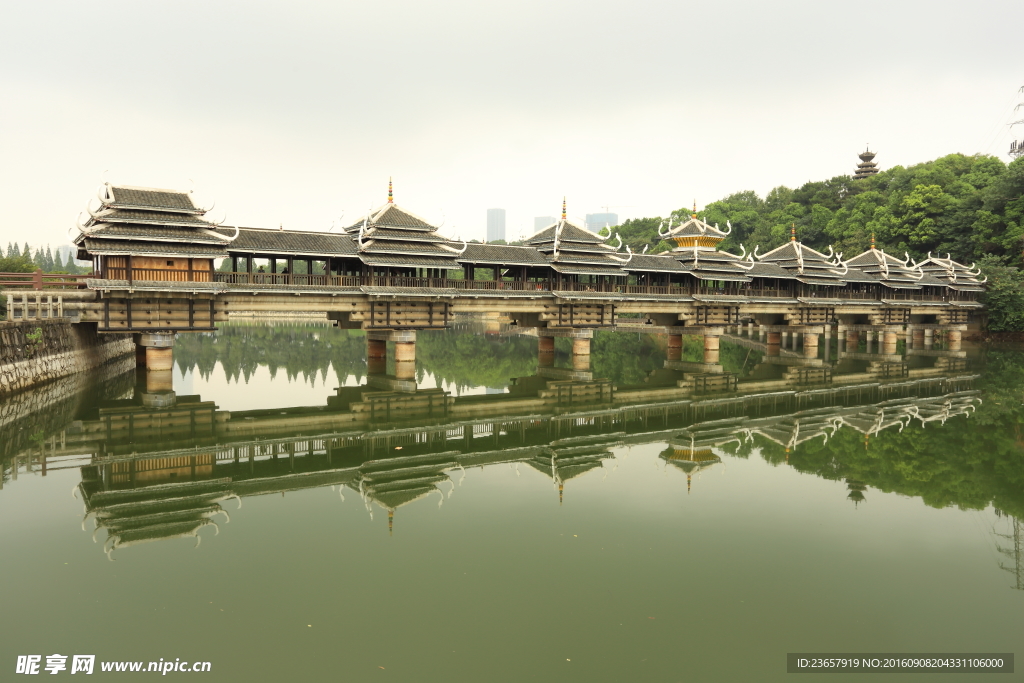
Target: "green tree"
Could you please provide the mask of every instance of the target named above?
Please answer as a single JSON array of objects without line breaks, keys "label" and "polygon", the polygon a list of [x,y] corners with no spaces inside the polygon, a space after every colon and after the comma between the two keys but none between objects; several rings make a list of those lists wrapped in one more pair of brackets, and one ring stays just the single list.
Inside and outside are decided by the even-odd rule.
[{"label": "green tree", "polygon": [[995,332],[1010,331],[1024,331],[1024,275],[1019,268],[1005,265],[999,257],[991,256],[982,259],[980,263],[981,270],[988,279],[982,301],[986,306],[986,312],[988,316],[988,329]]}]

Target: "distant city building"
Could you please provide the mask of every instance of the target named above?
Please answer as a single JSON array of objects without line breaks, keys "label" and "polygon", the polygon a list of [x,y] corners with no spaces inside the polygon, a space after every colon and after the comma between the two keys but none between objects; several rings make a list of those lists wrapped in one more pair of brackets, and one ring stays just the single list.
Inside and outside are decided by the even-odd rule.
[{"label": "distant city building", "polygon": [[534,231],[538,232],[551,225],[558,220],[553,216],[542,216],[540,217],[535,217],[534,222]]},{"label": "distant city building", "polygon": [[587,229],[595,233],[608,226],[614,226],[618,225],[618,215],[614,213],[597,213],[593,214],[586,214],[585,224]]},{"label": "distant city building", "polygon": [[857,165],[857,170],[853,177],[855,179],[863,179],[876,174],[879,172],[877,165],[872,161],[876,155],[867,148],[865,152],[861,153],[859,157],[862,163]]},{"label": "distant city building", "polygon": [[487,227],[486,234],[488,242],[506,239],[506,211],[502,208],[493,208],[487,210]]}]

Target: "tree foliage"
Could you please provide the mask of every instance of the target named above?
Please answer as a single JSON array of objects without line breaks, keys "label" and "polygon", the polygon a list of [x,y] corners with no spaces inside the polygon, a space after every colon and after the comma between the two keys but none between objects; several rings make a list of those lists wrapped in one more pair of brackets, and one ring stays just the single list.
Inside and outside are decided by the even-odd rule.
[{"label": "tree foliage", "polygon": [[[757,245],[763,253],[786,242],[794,225],[801,242],[823,251],[830,245],[849,258],[868,248],[873,233],[879,246],[896,255],[907,253],[919,260],[932,254],[950,254],[958,261],[970,263],[989,255],[1001,256],[1008,265],[1022,267],[1022,240],[1024,236],[1024,157],[1007,165],[994,156],[953,154],[909,167],[896,166],[860,181],[844,176],[807,183],[795,190],[780,185],[761,197],[754,191],[738,192],[710,203],[698,213],[701,219],[724,228],[729,221],[733,231],[721,247],[735,251],[742,244],[750,251]],[[663,217],[631,219],[614,228],[636,252],[648,243],[655,252],[669,247],[656,236]],[[677,224],[690,216],[693,208],[685,207],[673,211],[670,217]]]}]

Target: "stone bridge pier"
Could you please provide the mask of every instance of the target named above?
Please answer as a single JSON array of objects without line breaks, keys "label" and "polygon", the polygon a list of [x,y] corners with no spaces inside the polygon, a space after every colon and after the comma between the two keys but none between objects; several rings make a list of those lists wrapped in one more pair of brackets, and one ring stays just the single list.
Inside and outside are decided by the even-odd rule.
[{"label": "stone bridge pier", "polygon": [[134,334],[136,349],[136,365],[140,372],[144,369],[144,376],[138,377],[143,405],[156,408],[174,406],[176,398],[173,388],[173,349],[176,337],[173,331]]},{"label": "stone bridge pier", "polygon": [[416,330],[371,330],[366,332],[368,365],[372,375],[386,371],[387,342],[394,342],[395,377],[399,379],[415,379],[416,339]]},{"label": "stone bridge pier", "polygon": [[542,367],[552,367],[554,360],[555,337],[569,338],[572,342],[572,358],[573,368],[577,370],[589,370],[590,366],[591,344],[594,332],[593,328],[566,328],[551,327],[547,328],[538,328],[538,364]]}]

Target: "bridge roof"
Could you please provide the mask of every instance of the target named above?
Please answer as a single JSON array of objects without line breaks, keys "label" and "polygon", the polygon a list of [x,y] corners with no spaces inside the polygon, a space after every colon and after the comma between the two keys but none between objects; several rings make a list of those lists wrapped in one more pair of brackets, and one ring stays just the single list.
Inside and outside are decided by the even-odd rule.
[{"label": "bridge roof", "polygon": [[[275,254],[332,257],[356,256],[357,252],[353,239],[347,234],[252,228],[240,228],[238,237],[228,247],[228,252],[236,254]],[[221,234],[232,234],[234,229],[221,227],[217,230]]]},{"label": "bridge roof", "polygon": [[481,243],[468,243],[465,252],[460,256],[456,257],[458,261],[469,263],[486,263],[498,265],[523,265],[546,266],[550,263],[536,248],[522,246],[500,245]]},{"label": "bridge roof", "polygon": [[922,270],[928,275],[941,281],[950,288],[959,291],[984,291],[984,282],[977,279],[980,271],[971,272],[975,265],[968,267],[950,259],[948,253],[946,260],[929,254],[929,258],[919,264]]},{"label": "bridge roof", "polygon": [[839,272],[842,266],[830,260],[831,257],[826,255],[795,240],[791,240],[759,257],[760,262],[770,262],[790,272],[791,276],[811,284],[834,286],[842,286],[846,284],[844,278],[847,273]]},{"label": "bridge roof", "polygon": [[447,258],[435,256],[407,255],[380,253],[370,253],[364,252],[359,254],[360,261],[368,265],[373,266],[407,268],[425,268],[460,269],[461,265],[453,258]]},{"label": "bridge roof", "polygon": [[98,223],[165,225],[175,225],[200,228],[210,228],[213,224],[193,213],[177,213],[166,211],[147,211],[135,209],[112,209],[100,210],[93,215],[93,222]]},{"label": "bridge roof", "polygon": [[140,209],[148,211],[164,211],[169,212],[202,215],[207,211],[194,205],[191,193],[165,189],[112,185],[108,183],[105,186],[105,197],[101,198],[105,207],[123,209]]},{"label": "bridge roof", "polygon": [[436,232],[437,228],[425,219],[393,203],[387,203],[358,220],[345,230],[350,233],[358,233],[366,220],[366,229],[377,228],[387,228],[396,229],[402,232],[409,231],[415,231]]},{"label": "bridge roof", "polygon": [[558,238],[560,246],[564,242],[575,242],[583,244],[603,244],[605,239],[598,235],[574,224],[567,220],[561,220],[538,232],[524,241],[524,245],[537,245],[554,242],[556,228],[559,228]]},{"label": "bridge roof", "polygon": [[908,254],[906,260],[901,260],[879,249],[871,248],[845,262],[846,264],[872,276],[886,286],[899,289],[920,289],[924,286],[943,286],[946,284],[918,268],[907,266],[911,259]]},{"label": "bridge roof", "polygon": [[750,281],[751,264],[741,259],[738,255],[723,251],[711,250],[697,246],[674,249],[670,254],[679,261],[683,269],[698,278],[704,280],[716,280],[746,282]]},{"label": "bridge roof", "polygon": [[227,256],[227,251],[222,244],[183,243],[177,242],[136,241],[97,239],[87,236],[84,240],[85,250],[92,254],[105,255],[124,255],[161,257],[166,256],[174,256],[184,258],[221,258]]},{"label": "bridge roof", "polygon": [[196,230],[189,226],[136,224],[101,223],[89,230],[88,236],[95,238],[124,239],[131,240],[169,242],[196,242],[223,245],[228,242],[227,236],[214,230],[212,225],[206,223],[203,230]]},{"label": "bridge roof", "polygon": [[609,275],[623,277],[629,274],[620,267],[611,264],[607,265],[602,264],[582,263],[578,263],[558,261],[554,261],[550,265],[556,271],[563,274],[588,275]]},{"label": "bridge roof", "polygon": [[684,273],[688,270],[674,257],[667,255],[656,255],[634,254],[631,260],[627,263],[622,264],[621,269],[628,271]]}]

